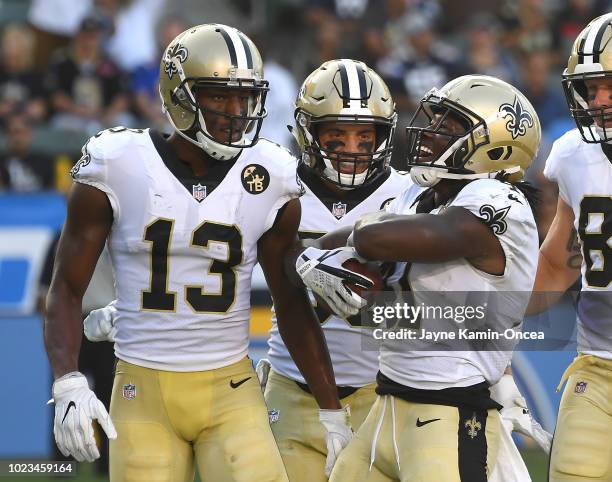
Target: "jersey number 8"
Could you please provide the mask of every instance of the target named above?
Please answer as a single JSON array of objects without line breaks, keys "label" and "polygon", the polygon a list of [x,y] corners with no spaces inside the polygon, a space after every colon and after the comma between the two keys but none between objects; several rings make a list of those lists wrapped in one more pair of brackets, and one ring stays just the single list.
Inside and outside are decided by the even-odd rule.
[{"label": "jersey number 8", "polygon": [[583,198],[580,204],[580,213],[578,229],[582,243],[583,257],[586,267],[585,279],[590,287],[606,288],[612,279],[612,197],[604,196],[588,196]]}]

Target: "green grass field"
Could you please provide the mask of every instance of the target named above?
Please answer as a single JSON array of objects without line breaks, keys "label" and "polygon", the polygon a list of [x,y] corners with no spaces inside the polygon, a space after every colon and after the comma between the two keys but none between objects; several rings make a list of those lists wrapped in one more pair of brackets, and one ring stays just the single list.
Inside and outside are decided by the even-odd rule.
[{"label": "green grass field", "polygon": [[[64,477],[54,477],[40,476],[32,477],[28,476],[6,477],[0,477],[0,482],[14,482],[44,482],[56,482],[60,481],[73,482],[105,482],[109,478],[96,475],[91,464],[84,463],[79,465],[76,476]],[[521,451],[528,468],[533,482],[545,482],[548,462],[546,457],[540,450],[529,450]],[[199,482],[197,475],[195,481]]]}]

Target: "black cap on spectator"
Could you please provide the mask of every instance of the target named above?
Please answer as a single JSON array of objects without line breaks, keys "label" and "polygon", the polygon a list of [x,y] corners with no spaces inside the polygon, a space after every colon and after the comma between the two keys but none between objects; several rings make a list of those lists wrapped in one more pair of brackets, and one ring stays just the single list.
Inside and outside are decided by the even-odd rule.
[{"label": "black cap on spectator", "polygon": [[96,32],[100,31],[104,29],[104,23],[102,19],[95,15],[87,15],[81,22],[79,28],[79,32]]}]

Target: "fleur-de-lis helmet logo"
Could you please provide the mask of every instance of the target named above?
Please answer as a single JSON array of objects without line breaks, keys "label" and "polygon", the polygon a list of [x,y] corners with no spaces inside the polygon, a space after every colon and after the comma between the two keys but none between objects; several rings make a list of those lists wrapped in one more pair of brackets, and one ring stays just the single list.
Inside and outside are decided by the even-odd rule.
[{"label": "fleur-de-lis helmet logo", "polygon": [[179,43],[177,43],[171,47],[167,49],[164,59],[164,70],[170,80],[176,72],[178,74],[178,69],[176,64],[176,60],[181,63],[183,63],[187,60],[188,54],[187,48]]},{"label": "fleur-de-lis helmet logo", "polygon": [[503,115],[504,119],[510,115],[510,119],[506,123],[506,128],[511,134],[513,139],[526,134],[528,126],[530,128],[534,126],[534,120],[532,114],[522,105],[518,96],[515,96],[513,104],[505,103],[500,106],[500,111]]}]

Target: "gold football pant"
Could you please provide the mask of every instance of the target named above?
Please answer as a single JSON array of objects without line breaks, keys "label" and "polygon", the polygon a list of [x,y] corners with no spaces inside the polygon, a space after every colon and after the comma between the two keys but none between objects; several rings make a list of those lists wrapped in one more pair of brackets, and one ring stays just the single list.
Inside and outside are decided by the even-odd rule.
[{"label": "gold football pant", "polygon": [[249,358],[245,358],[237,363],[214,370],[195,372],[173,372],[149,369],[118,361],[112,394],[110,414],[118,433],[118,438],[110,443],[110,481],[115,482],[184,482],[193,480],[196,462],[202,482],[240,482],[287,481],[287,477],[268,422],[267,412],[258,381]]},{"label": "gold football pant", "polygon": [[[265,390],[265,398],[270,414],[271,427],[284,463],[290,482],[327,482],[324,471],[327,452],[324,427],[319,421],[319,408],[313,396],[303,390],[292,380],[271,370]],[[355,431],[363,422],[376,398],[374,383],[361,388],[341,400],[342,405],[350,405],[352,427]]]},{"label": "gold football pant", "polygon": [[579,481],[612,482],[612,361],[587,355],[577,357],[564,374],[562,382],[569,376],[560,405],[551,453],[549,482],[575,482]]},{"label": "gold football pant", "polygon": [[499,443],[500,419],[497,410],[479,411],[440,405],[413,403],[387,395],[378,397],[368,416],[347,447],[342,451],[331,475],[330,482],[485,482],[492,471]]}]

